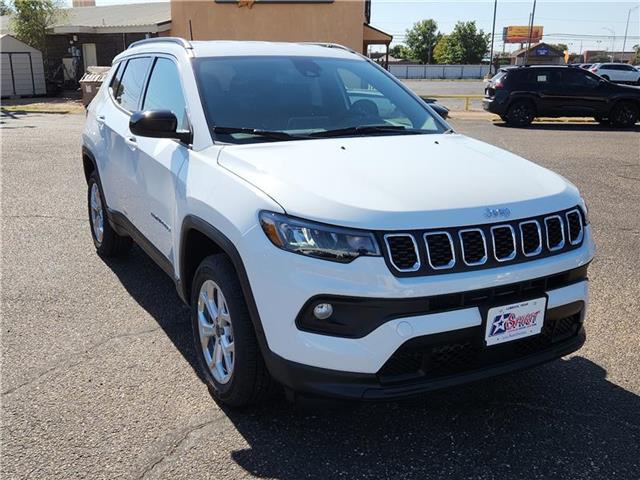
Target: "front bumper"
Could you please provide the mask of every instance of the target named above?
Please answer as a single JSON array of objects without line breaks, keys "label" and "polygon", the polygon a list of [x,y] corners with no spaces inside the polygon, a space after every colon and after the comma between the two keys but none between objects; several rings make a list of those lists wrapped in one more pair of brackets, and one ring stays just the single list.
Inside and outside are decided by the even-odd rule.
[{"label": "front bumper", "polygon": [[[514,342],[504,345],[518,353],[506,360],[492,361],[491,356],[482,351],[478,352],[476,358],[469,360],[476,368],[454,370],[447,374],[442,371],[436,371],[431,374],[422,370],[417,374],[403,379],[399,376],[394,380],[389,381],[381,374],[371,374],[353,373],[316,368],[285,360],[280,357],[272,356],[269,362],[270,371],[279,382],[295,391],[310,395],[350,400],[383,401],[418,395],[435,390],[472,382],[540,365],[576,351],[584,344],[586,336],[582,321],[584,309],[576,316],[581,319],[570,324],[575,325],[572,330],[567,330],[561,341],[553,341],[553,333],[547,333]],[[428,364],[429,349],[423,349],[422,365]],[[561,321],[569,317],[564,317],[553,322],[555,327]],[[549,310],[549,319],[554,316],[553,311]],[[479,332],[472,333],[470,339]],[[461,345],[459,342],[451,345]]]}]

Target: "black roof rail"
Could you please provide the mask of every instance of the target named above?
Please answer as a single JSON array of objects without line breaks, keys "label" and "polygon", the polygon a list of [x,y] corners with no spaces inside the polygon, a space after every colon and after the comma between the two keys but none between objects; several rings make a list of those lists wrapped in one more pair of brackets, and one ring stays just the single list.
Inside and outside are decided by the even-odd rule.
[{"label": "black roof rail", "polygon": [[147,44],[164,43],[172,43],[177,44],[188,50],[192,50],[193,48],[190,42],[182,38],[178,37],[154,37],[136,41],[129,45],[128,49],[138,46]]}]

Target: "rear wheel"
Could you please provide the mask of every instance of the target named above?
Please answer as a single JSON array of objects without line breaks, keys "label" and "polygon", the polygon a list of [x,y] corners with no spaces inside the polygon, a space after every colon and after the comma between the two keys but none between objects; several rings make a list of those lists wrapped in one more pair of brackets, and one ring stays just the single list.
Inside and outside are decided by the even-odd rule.
[{"label": "rear wheel", "polygon": [[533,104],[528,101],[516,101],[511,106],[506,116],[506,120],[509,125],[524,127],[530,125],[535,117],[535,110]]},{"label": "rear wheel", "polygon": [[602,75],[602,78],[608,81],[610,81],[610,77],[606,75]]},{"label": "rear wheel", "polygon": [[620,127],[633,127],[638,120],[639,114],[637,106],[629,102],[620,102],[613,108],[609,117],[613,125]]},{"label": "rear wheel", "polygon": [[206,257],[197,269],[192,286],[192,326],[194,345],[197,355],[201,374],[214,398],[230,406],[237,407],[258,403],[269,397],[276,390],[277,386],[267,370],[258,343],[241,287],[233,266],[225,255],[220,254]]},{"label": "rear wheel", "polygon": [[106,214],[106,204],[99,180],[95,171],[89,176],[88,187],[88,210],[92,237],[97,253],[104,257],[123,256],[129,251],[132,245],[132,239],[127,236],[121,236],[116,233],[109,223]]}]

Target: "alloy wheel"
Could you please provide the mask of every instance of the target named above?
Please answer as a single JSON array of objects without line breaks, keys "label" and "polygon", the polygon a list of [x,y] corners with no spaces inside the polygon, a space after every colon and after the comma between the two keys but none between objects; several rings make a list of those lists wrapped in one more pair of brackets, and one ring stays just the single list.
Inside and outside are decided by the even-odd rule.
[{"label": "alloy wheel", "polygon": [[198,328],[200,339],[200,343],[205,362],[211,374],[216,381],[222,384],[228,383],[233,374],[235,359],[235,349],[233,331],[229,309],[223,293],[219,286],[212,280],[207,280],[201,285],[198,301],[197,313],[198,317]]},{"label": "alloy wheel", "polygon": [[91,187],[90,198],[90,205],[91,221],[94,237],[98,243],[102,243],[104,232],[104,213],[99,189],[97,184],[93,183]]}]

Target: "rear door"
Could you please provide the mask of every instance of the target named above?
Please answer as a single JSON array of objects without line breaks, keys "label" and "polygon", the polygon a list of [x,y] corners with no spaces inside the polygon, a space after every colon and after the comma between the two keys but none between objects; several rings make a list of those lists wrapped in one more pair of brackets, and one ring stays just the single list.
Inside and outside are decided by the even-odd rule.
[{"label": "rear door", "polygon": [[[175,225],[177,214],[176,190],[178,174],[188,158],[190,148],[177,140],[136,136],[135,141],[137,155],[132,165],[133,187],[136,193],[136,204],[131,206],[132,221],[144,236],[173,264],[175,253],[172,248],[172,232],[178,227]],[[179,66],[171,56],[158,56],[154,60],[145,93],[139,109],[143,111],[158,110],[170,110],[177,116],[179,130],[189,131],[190,127],[183,87],[180,79]]]},{"label": "rear door", "polygon": [[537,94],[539,99],[538,106],[538,115],[556,115],[561,111],[563,102],[564,91],[562,87],[561,79],[559,69],[547,68],[531,68],[525,73],[526,77],[525,82],[530,89]]},{"label": "rear door", "polygon": [[561,69],[561,80],[563,92],[562,101],[560,106],[562,115],[573,116],[592,116],[602,110],[607,100],[607,90],[599,78],[579,68],[569,68],[565,69]]}]

